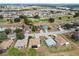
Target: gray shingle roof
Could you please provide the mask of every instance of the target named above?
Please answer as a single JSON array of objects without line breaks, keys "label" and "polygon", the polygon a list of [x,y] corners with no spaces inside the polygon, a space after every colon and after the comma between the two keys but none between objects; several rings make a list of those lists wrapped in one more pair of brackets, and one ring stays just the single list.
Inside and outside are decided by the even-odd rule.
[{"label": "gray shingle roof", "polygon": [[55,46],[56,44],[56,43],[51,37],[47,37],[49,38],[45,40],[45,41],[48,47],[49,46]]}]

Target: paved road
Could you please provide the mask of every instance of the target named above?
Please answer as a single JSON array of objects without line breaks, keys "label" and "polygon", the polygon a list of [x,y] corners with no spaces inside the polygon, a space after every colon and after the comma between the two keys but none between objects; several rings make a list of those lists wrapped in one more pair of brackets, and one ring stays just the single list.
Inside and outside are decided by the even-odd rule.
[{"label": "paved road", "polygon": [[69,30],[65,30],[61,31],[49,32],[38,33],[28,34],[28,36],[41,36],[50,35],[57,34],[61,34],[65,33],[74,32],[75,30],[76,29],[71,29]]}]

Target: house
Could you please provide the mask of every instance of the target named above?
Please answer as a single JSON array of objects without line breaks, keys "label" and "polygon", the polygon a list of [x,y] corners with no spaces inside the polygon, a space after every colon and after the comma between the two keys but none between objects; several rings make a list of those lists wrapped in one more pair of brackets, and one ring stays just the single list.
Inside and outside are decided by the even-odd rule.
[{"label": "house", "polygon": [[48,26],[47,25],[43,25],[42,28],[45,32],[48,32]]},{"label": "house", "polygon": [[39,48],[40,46],[40,39],[38,38],[34,38],[36,39],[30,39],[29,42],[29,48]]},{"label": "house", "polygon": [[12,45],[14,41],[12,40],[6,40],[4,41],[0,44],[0,48],[4,51],[5,51]]},{"label": "house", "polygon": [[73,39],[75,40],[79,40],[79,30],[78,30],[74,33],[73,34]]},{"label": "house", "polygon": [[47,45],[48,46],[55,46],[56,44],[56,42],[50,37],[48,37],[45,41],[45,42]]},{"label": "house", "polygon": [[0,31],[5,31],[6,28],[2,27],[0,27]]},{"label": "house", "polygon": [[64,38],[60,36],[56,36],[55,38],[55,42],[56,41],[58,46],[66,45],[70,43],[68,42],[64,39]]},{"label": "house", "polygon": [[17,41],[14,47],[17,48],[21,49],[22,48],[26,48],[27,46],[27,44],[28,40],[24,39],[22,40],[17,40]]},{"label": "house", "polygon": [[11,33],[13,34],[9,34],[7,35],[8,39],[16,39],[16,33]]},{"label": "house", "polygon": [[29,33],[31,30],[29,26],[28,25],[24,25],[22,26],[24,33]]}]

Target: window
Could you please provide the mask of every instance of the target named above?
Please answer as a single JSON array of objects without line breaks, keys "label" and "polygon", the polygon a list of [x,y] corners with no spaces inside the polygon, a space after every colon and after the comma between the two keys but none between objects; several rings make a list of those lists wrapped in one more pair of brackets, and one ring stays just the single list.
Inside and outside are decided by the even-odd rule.
[{"label": "window", "polygon": [[32,48],[38,48],[37,45],[33,45]]}]

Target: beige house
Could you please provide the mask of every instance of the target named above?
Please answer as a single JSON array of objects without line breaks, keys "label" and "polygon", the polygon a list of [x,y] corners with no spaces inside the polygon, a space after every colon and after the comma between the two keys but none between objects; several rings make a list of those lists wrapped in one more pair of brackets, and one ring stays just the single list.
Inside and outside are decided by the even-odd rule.
[{"label": "beige house", "polygon": [[38,38],[34,38],[36,39],[30,39],[29,42],[29,48],[39,48],[40,46],[40,39]]},{"label": "beige house", "polygon": [[55,42],[56,40],[58,47],[60,44],[60,46],[69,44],[70,43],[63,38],[64,37],[58,36],[55,38]]},{"label": "beige house", "polygon": [[5,50],[9,48],[13,43],[15,41],[11,40],[7,40],[3,41],[0,45],[0,48],[2,49],[6,49]]}]

